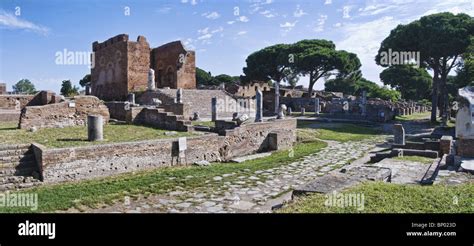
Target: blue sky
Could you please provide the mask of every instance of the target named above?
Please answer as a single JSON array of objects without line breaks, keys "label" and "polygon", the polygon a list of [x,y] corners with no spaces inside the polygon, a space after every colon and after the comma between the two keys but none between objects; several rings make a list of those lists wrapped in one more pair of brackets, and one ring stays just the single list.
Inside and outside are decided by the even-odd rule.
[{"label": "blue sky", "polygon": [[[76,52],[91,52],[92,42],[97,41],[101,42],[118,34],[127,33],[134,41],[138,35],[144,35],[152,47],[156,47],[167,42],[180,39],[185,43],[188,48],[196,50],[198,67],[209,70],[215,75],[223,73],[233,75],[240,75],[245,64],[245,59],[249,54],[266,46],[278,43],[291,43],[303,39],[328,39],[334,41],[337,49],[343,49],[357,54],[361,60],[363,74],[366,78],[379,83],[379,74],[382,69],[375,64],[374,57],[380,43],[396,25],[408,23],[424,15],[446,11],[457,13],[463,12],[474,16],[474,1],[468,0],[314,0],[219,0],[136,0],[132,1],[90,0],[71,0],[67,1],[51,0],[36,1],[32,0],[0,0],[0,82],[7,83],[8,89],[21,78],[28,78],[36,85],[37,89],[47,89],[59,92],[61,80],[70,79],[75,84],[91,70],[85,65],[59,65],[55,64],[56,52],[65,50]],[[323,89],[324,80],[316,84],[316,89]],[[306,79],[301,79],[300,84],[308,85]]]}]

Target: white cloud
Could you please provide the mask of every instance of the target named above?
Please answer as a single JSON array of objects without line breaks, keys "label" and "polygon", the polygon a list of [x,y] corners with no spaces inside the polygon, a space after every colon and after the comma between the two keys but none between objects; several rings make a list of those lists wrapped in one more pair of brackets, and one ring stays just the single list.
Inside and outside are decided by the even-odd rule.
[{"label": "white cloud", "polygon": [[6,12],[4,11],[0,11],[0,27],[4,27],[10,29],[21,29],[31,31],[38,33],[42,35],[46,35],[50,32],[49,28],[39,25],[33,23],[26,20],[21,19],[14,15]]},{"label": "white cloud", "polygon": [[294,28],[296,24],[299,21],[294,21],[296,22],[286,22],[282,24],[280,24],[280,28],[282,28],[288,31],[289,31],[293,28]]},{"label": "white cloud", "polygon": [[181,3],[185,4],[189,2],[191,5],[196,5],[197,4],[197,0],[189,0],[191,1],[187,0],[181,0]]},{"label": "white cloud", "polygon": [[333,26],[337,28],[341,27],[342,25],[342,23],[335,23]]},{"label": "white cloud", "polygon": [[237,18],[238,21],[243,22],[248,22],[249,20],[249,18],[245,16],[241,16]]},{"label": "white cloud", "polygon": [[241,31],[236,34],[238,35],[244,35],[248,32],[246,31]]},{"label": "white cloud", "polygon": [[303,8],[302,10],[299,4],[296,6],[296,9],[294,13],[293,12],[294,17],[298,18],[303,16],[308,14],[305,12],[304,12]]},{"label": "white cloud", "polygon": [[260,14],[267,18],[272,18],[276,16],[276,14],[269,10],[264,10],[266,11],[261,11]]},{"label": "white cloud", "polygon": [[352,8],[352,6],[343,6],[343,18],[348,19],[346,18],[350,18],[350,12]]},{"label": "white cloud", "polygon": [[325,3],[323,4],[328,5],[332,3],[332,0],[325,0]]},{"label": "white cloud", "polygon": [[202,34],[206,34],[209,33],[209,27],[205,27],[207,28],[200,29],[199,28],[198,33],[202,35]]},{"label": "white cloud", "polygon": [[210,13],[208,12],[207,12],[201,15],[209,19],[213,19],[212,20],[216,19],[220,17],[220,14],[217,12],[215,11]]},{"label": "white cloud", "polygon": [[383,68],[377,66],[374,60],[382,41],[389,35],[391,30],[401,23],[400,21],[388,16],[364,23],[344,23],[340,30],[343,36],[342,40],[336,41],[337,49],[341,49],[356,53],[361,61],[364,74],[364,76],[373,81],[379,81],[379,74]]},{"label": "white cloud", "polygon": [[206,33],[208,34],[205,34],[201,36],[200,36],[196,39],[200,40],[213,38],[211,37],[214,36],[210,33]]},{"label": "white cloud", "polygon": [[228,21],[227,24],[231,25],[235,23],[235,21]]},{"label": "white cloud", "polygon": [[316,27],[314,29],[315,32],[320,32],[324,31],[324,27],[325,23],[328,18],[328,16],[326,15],[320,15],[316,24]]}]

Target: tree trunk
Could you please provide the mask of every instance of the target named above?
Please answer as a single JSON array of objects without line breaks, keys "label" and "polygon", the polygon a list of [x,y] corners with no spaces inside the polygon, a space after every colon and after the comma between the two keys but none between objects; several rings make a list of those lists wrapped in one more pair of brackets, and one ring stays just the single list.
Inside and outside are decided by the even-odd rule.
[{"label": "tree trunk", "polygon": [[433,83],[432,88],[432,100],[431,104],[432,108],[431,115],[431,122],[435,123],[437,114],[436,113],[438,106],[438,80],[439,82],[438,75],[439,77],[437,69],[434,69]]},{"label": "tree trunk", "polygon": [[314,80],[314,76],[311,72],[310,74],[309,83],[308,94],[308,98],[312,98],[311,97],[313,90],[313,88],[315,83],[316,82],[312,80]]},{"label": "tree trunk", "polygon": [[441,94],[442,102],[440,106],[441,106],[442,114],[442,122],[445,127],[447,124],[448,117],[449,111],[449,104],[448,100],[449,100],[447,88],[447,76],[446,72],[443,72],[441,76],[440,83]]}]

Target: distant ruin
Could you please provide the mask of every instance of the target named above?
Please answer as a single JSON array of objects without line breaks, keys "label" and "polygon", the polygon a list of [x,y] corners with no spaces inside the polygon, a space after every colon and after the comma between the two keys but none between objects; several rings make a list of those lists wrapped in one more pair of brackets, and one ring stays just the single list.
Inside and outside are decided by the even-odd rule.
[{"label": "distant ruin", "polygon": [[151,50],[151,48],[145,37],[139,35],[136,42],[129,40],[128,34],[120,34],[101,43],[97,41],[93,43],[94,60],[95,64],[91,70],[91,85],[92,95],[96,96],[100,99],[106,101],[124,101],[129,93],[144,91],[147,89],[148,74],[151,67],[156,71],[154,80],[156,84],[156,88],[162,88],[167,87],[175,89],[180,88],[192,89],[196,88],[195,73],[195,52],[186,50],[180,41],[172,42]]}]

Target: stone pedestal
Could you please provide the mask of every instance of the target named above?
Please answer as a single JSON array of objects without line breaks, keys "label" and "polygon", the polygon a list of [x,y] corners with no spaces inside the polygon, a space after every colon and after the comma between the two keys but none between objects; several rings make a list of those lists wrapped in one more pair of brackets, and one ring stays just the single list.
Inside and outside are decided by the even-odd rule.
[{"label": "stone pedestal", "polygon": [[315,116],[319,116],[320,112],[320,102],[319,98],[315,98]]},{"label": "stone pedestal", "polygon": [[405,145],[405,131],[402,124],[395,124],[393,129],[394,135],[394,144],[399,145]]},{"label": "stone pedestal", "polygon": [[103,117],[100,115],[88,115],[87,118],[88,137],[88,141],[102,141],[103,139]]}]

